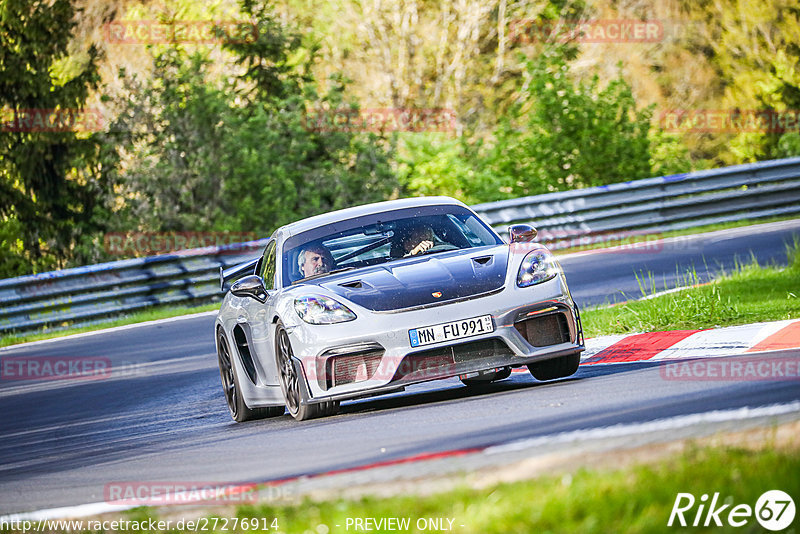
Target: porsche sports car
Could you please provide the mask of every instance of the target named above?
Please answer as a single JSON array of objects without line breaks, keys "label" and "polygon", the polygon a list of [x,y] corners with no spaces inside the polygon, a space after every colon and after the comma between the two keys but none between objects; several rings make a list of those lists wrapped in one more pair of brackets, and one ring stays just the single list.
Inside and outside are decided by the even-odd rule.
[{"label": "porsche sports car", "polygon": [[297,421],[335,413],[341,401],[398,391],[411,384],[457,376],[469,387],[507,378],[514,367],[526,366],[537,380],[550,380],[575,374],[584,345],[579,311],[572,299],[560,264],[544,246],[534,242],[537,230],[525,224],[509,227],[510,245],[463,203],[444,196],[391,201],[356,207],[308,218],[279,228],[273,233],[260,257],[220,272],[221,290],[227,281],[236,279],[225,296],[214,326],[222,385],[230,412],[236,421],[284,414],[285,407]]}]

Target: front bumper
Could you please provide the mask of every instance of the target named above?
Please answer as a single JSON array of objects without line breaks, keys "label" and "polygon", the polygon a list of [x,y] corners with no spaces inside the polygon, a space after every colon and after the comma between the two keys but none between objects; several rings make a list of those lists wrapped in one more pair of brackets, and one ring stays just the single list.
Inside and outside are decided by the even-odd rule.
[{"label": "front bumper", "polygon": [[[427,308],[391,313],[377,313],[362,309],[354,309],[358,317],[356,321],[331,325],[315,325],[297,324],[288,329],[298,366],[305,376],[309,391],[308,402],[342,400],[387,392],[412,384],[504,367],[515,367],[583,351],[584,345],[578,309],[572,300],[563,277],[559,276],[532,288],[507,287],[498,293]],[[408,330],[487,314],[491,314],[495,331],[471,337],[413,348],[409,339]]]}]

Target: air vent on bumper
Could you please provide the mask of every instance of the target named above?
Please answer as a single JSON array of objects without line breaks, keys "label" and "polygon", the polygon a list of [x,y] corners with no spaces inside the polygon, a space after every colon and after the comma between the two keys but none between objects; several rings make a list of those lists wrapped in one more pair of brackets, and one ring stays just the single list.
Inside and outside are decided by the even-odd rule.
[{"label": "air vent on bumper", "polygon": [[476,370],[502,366],[507,363],[508,358],[513,357],[513,353],[502,340],[494,338],[486,339],[420,351],[407,355],[400,363],[392,380],[407,382],[429,380],[456,375]]},{"label": "air vent on bumper", "polygon": [[368,380],[375,375],[380,365],[384,352],[383,347],[375,343],[350,347],[342,347],[328,351],[323,355],[325,372],[319,378],[320,386],[326,390],[338,386]]},{"label": "air vent on bumper", "polygon": [[514,325],[517,330],[528,343],[535,347],[540,347],[560,344],[570,341],[570,336],[569,329],[566,317],[563,313],[552,313],[542,316],[534,317],[517,322]]}]

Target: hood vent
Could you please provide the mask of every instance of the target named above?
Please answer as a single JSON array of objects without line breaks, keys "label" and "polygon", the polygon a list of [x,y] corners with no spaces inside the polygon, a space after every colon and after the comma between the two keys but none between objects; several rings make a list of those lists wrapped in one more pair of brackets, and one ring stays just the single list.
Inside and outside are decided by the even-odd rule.
[{"label": "hood vent", "polygon": [[[437,254],[412,260],[405,260],[365,267],[343,278],[331,280],[324,277],[311,281],[363,308],[378,312],[387,312],[425,306],[437,306],[447,302],[486,294],[503,288],[506,281],[509,245],[500,245],[472,253],[468,250],[443,251]],[[440,292],[448,296],[443,300],[432,295]]]}]

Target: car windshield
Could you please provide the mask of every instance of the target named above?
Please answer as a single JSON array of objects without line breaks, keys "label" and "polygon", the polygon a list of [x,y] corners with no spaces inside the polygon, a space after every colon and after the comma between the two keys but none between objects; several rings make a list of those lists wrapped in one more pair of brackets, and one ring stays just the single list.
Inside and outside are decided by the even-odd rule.
[{"label": "car windshield", "polygon": [[401,209],[342,221],[293,236],[285,242],[283,258],[284,287],[306,279],[317,278],[325,274],[384,263],[408,257],[432,254],[453,250],[502,244],[502,240],[486,224],[465,208],[455,205]]}]

